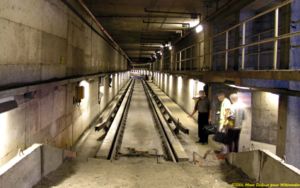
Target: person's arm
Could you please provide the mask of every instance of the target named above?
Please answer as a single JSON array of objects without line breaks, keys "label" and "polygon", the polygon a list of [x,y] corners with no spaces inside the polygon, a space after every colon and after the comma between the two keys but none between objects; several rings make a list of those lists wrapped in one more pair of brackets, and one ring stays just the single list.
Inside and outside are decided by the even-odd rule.
[{"label": "person's arm", "polygon": [[227,101],[222,101],[224,102],[223,106],[224,110],[224,114],[220,114],[220,125],[219,130],[221,131],[225,130],[225,126],[227,122],[227,118],[230,114],[231,110],[231,102],[230,104],[229,99],[228,101],[226,100]]},{"label": "person's arm", "polygon": [[201,97],[198,96],[195,96],[191,99],[196,100],[197,100]]},{"label": "person's arm", "polygon": [[209,114],[208,123],[211,124],[212,120],[211,116],[212,112],[211,108],[209,111]]},{"label": "person's arm", "polygon": [[225,131],[228,127],[229,120],[228,119],[231,115],[231,108],[226,107],[225,110],[224,117],[223,126],[222,124],[222,129]]},{"label": "person's arm", "polygon": [[188,117],[192,117],[197,111],[198,102],[200,101],[197,101],[194,107],[194,109],[192,113],[188,115]]},{"label": "person's arm", "polygon": [[212,116],[211,118],[212,113],[210,101],[208,99],[208,114],[209,112],[208,117],[208,123],[211,124],[211,122]]},{"label": "person's arm", "polygon": [[195,108],[193,111],[189,116],[189,117],[193,117],[193,116],[197,111]]}]

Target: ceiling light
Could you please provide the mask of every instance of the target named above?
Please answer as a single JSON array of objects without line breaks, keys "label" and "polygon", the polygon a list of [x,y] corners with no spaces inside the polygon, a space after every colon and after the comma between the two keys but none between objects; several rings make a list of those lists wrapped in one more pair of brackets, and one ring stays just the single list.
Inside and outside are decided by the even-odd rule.
[{"label": "ceiling light", "polygon": [[172,46],[170,44],[169,49],[170,50],[172,50]]},{"label": "ceiling light", "polygon": [[196,20],[189,21],[188,23],[191,29],[192,28],[196,26],[199,25],[199,19],[194,19]]},{"label": "ceiling light", "polygon": [[195,29],[197,34],[198,33],[199,33],[203,31],[203,27],[200,23]]},{"label": "ceiling light", "polygon": [[233,84],[226,84],[229,86],[233,88],[235,88],[245,90],[251,90],[251,88],[249,87],[238,86]]}]

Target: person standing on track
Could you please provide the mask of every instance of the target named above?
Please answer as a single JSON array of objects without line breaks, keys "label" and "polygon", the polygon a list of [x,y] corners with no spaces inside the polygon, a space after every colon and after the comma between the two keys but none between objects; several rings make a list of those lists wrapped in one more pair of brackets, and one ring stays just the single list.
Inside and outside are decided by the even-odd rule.
[{"label": "person standing on track", "polygon": [[204,126],[209,124],[211,120],[210,115],[210,103],[205,93],[205,92],[200,90],[199,92],[199,96],[197,97],[192,98],[197,100],[193,111],[189,116],[189,117],[193,117],[193,116],[198,110],[198,135],[199,139],[196,143],[207,144],[208,140],[208,136],[204,128]]}]

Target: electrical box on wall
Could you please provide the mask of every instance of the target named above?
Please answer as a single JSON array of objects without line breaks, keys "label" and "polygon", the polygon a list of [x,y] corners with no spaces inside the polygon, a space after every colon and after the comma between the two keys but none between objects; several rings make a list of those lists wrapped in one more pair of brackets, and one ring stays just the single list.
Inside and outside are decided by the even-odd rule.
[{"label": "electrical box on wall", "polygon": [[75,95],[73,99],[73,103],[80,103],[83,98],[84,100],[84,87],[82,86],[76,86],[75,91]]}]

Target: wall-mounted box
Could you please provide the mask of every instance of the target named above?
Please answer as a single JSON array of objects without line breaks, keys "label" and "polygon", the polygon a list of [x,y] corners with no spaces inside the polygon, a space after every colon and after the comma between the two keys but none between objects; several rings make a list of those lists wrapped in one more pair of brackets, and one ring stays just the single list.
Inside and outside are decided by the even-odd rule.
[{"label": "wall-mounted box", "polygon": [[84,100],[84,87],[82,86],[76,86],[75,91],[75,95],[73,99],[73,103],[80,103],[83,98]]}]

